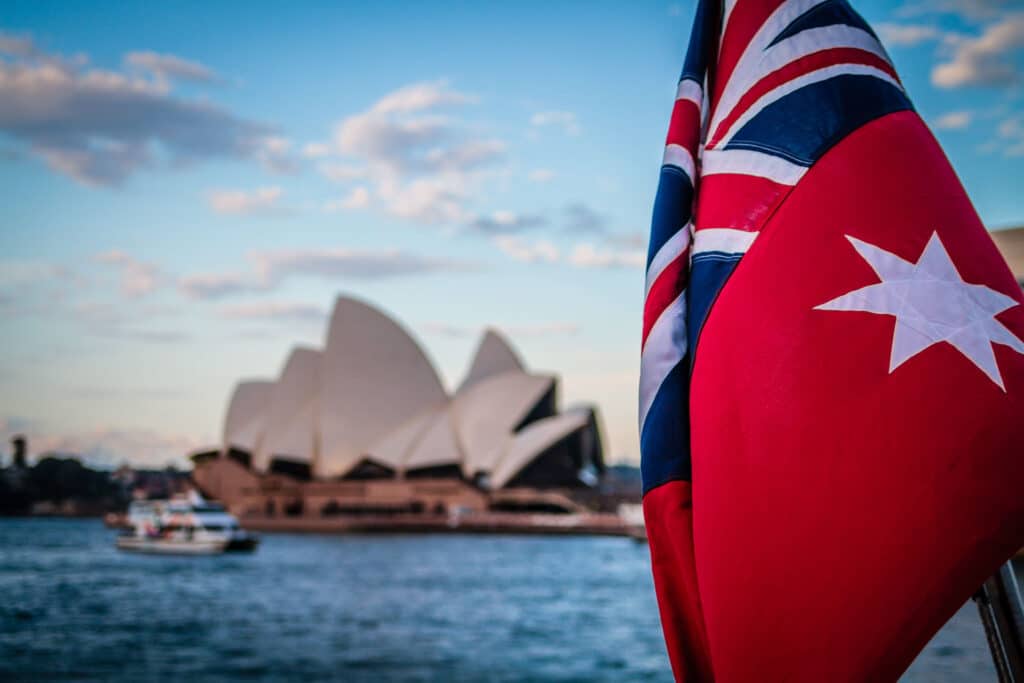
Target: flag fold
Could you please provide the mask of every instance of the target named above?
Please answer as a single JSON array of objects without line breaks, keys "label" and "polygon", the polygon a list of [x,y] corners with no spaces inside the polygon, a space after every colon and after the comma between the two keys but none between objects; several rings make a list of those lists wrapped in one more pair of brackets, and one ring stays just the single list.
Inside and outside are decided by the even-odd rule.
[{"label": "flag fold", "polygon": [[659,606],[675,677],[687,681],[895,681],[935,632],[997,567],[1024,543],[1024,305],[1021,290],[978,217],[943,152],[913,106],[876,34],[847,2],[836,0],[700,1],[670,123],[651,229],[641,352],[640,421],[644,506]]}]

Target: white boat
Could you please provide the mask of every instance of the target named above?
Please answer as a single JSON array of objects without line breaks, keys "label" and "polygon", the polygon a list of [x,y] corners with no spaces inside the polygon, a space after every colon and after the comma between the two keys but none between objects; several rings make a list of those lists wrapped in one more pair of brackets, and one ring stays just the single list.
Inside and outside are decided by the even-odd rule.
[{"label": "white boat", "polygon": [[148,501],[136,501],[130,504],[127,518],[129,529],[118,536],[116,544],[120,550],[159,554],[209,555],[230,551],[253,551],[259,542],[256,536],[240,528],[236,518],[225,510],[221,505],[203,500],[199,495],[193,494],[188,501],[183,499]]}]

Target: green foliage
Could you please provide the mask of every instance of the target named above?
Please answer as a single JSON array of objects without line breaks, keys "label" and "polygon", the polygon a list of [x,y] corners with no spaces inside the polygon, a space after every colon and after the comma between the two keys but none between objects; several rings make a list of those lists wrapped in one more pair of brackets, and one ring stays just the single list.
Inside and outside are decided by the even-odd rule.
[{"label": "green foliage", "polygon": [[43,457],[32,468],[22,469],[12,467],[0,471],[0,514],[28,514],[34,503],[47,501],[56,504],[72,501],[84,508],[96,511],[123,506],[128,499],[122,486],[112,479],[109,472],[93,470],[85,466],[77,459],[48,455]]}]

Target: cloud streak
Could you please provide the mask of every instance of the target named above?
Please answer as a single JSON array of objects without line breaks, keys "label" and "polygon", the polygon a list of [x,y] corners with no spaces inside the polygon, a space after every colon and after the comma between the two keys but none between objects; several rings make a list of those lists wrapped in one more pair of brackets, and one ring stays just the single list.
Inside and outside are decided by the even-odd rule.
[{"label": "cloud streak", "polygon": [[97,255],[95,260],[100,263],[111,265],[119,270],[121,279],[120,287],[123,294],[132,298],[148,295],[157,289],[164,279],[163,272],[154,264],[141,261],[120,250],[111,250]]},{"label": "cloud streak", "polygon": [[295,302],[258,302],[224,307],[221,312],[224,317],[233,320],[270,321],[277,322],[321,322],[327,317],[327,312],[319,306]]},{"label": "cloud streak", "polygon": [[369,207],[371,202],[371,194],[366,186],[361,185],[355,187],[343,198],[326,202],[323,208],[329,212],[333,212],[343,210],[355,210]]},{"label": "cloud streak", "polygon": [[514,235],[500,235],[494,238],[494,243],[502,252],[515,261],[526,263],[555,263],[561,260],[561,253],[557,246],[546,240],[539,240],[532,242],[528,242]]},{"label": "cloud streak", "polygon": [[981,35],[973,38],[960,37],[954,41],[955,48],[950,60],[936,65],[932,71],[931,78],[933,85],[948,89],[969,86],[999,87],[1017,84],[1022,78],[1012,59],[1012,55],[1024,46],[1024,12],[1017,12],[1009,15],[985,28]]},{"label": "cloud streak", "polygon": [[285,281],[295,277],[316,277],[333,280],[338,279],[377,280],[440,272],[463,272],[478,269],[477,263],[426,257],[395,249],[377,250],[345,249],[316,249],[254,252],[248,256],[252,266],[249,271],[196,274],[179,279],[179,290],[191,299],[216,299],[238,294],[264,292],[274,289]]},{"label": "cloud streak", "polygon": [[943,32],[937,27],[933,25],[911,24],[878,23],[875,28],[883,44],[890,47],[911,47],[926,42],[938,40],[943,37]]},{"label": "cloud streak", "polygon": [[128,52],[124,60],[128,66],[148,72],[154,76],[165,81],[176,80],[200,83],[215,83],[219,81],[219,77],[209,68],[199,63],[168,54],[161,54],[150,51]]},{"label": "cloud streak", "polygon": [[544,111],[535,113],[531,118],[530,123],[533,128],[544,128],[549,127],[559,129],[566,134],[572,136],[578,136],[581,132],[581,128],[579,124],[575,113],[567,111]]},{"label": "cloud streak", "polygon": [[479,217],[471,222],[470,226],[473,230],[487,235],[508,234],[517,233],[547,225],[547,220],[544,216],[537,214],[521,214],[510,211],[497,211],[488,216]]},{"label": "cloud streak", "polygon": [[8,58],[0,60],[0,130],[23,144],[52,169],[87,185],[118,185],[140,169],[184,165],[214,159],[256,161],[277,170],[288,166],[282,154],[281,139],[273,127],[240,117],[205,100],[186,99],[173,92],[173,81],[210,82],[215,76],[207,67],[177,57],[146,52],[128,54],[126,71],[119,71],[90,67],[86,56],[71,60],[41,51],[29,37],[0,34],[0,49]]},{"label": "cloud streak", "polygon": [[215,190],[210,192],[207,198],[210,207],[214,212],[224,215],[268,215],[283,212],[279,202],[283,195],[283,190],[277,186],[258,188],[252,191],[236,190]]},{"label": "cloud streak", "polygon": [[608,247],[599,247],[589,243],[583,243],[575,246],[567,259],[570,264],[579,268],[597,268],[604,269],[627,268],[642,268],[645,262],[645,256],[642,250],[636,249],[619,249]]},{"label": "cloud streak", "polygon": [[970,111],[952,111],[941,116],[936,119],[934,125],[936,129],[945,130],[954,130],[966,128],[970,125],[973,116]]}]

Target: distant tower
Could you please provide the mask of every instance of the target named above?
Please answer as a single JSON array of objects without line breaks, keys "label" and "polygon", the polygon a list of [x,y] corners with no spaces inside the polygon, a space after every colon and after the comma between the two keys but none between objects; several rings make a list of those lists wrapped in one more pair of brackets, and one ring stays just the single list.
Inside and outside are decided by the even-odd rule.
[{"label": "distant tower", "polygon": [[27,465],[27,439],[22,435],[18,434],[11,438],[11,443],[13,450],[13,467],[17,469],[24,469]]}]

